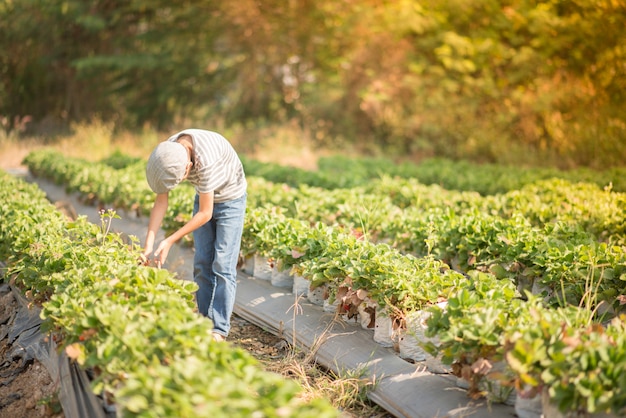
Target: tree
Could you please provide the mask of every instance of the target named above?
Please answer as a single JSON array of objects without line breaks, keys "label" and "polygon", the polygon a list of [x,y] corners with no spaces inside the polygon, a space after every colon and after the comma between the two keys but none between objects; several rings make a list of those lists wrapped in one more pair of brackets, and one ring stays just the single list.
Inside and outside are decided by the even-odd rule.
[{"label": "tree", "polygon": [[0,5],[0,114],[9,121],[28,114],[39,120],[49,116],[70,122],[95,115],[133,127],[147,123],[160,128],[181,120],[200,121],[219,118],[230,123],[253,121],[280,123],[295,120],[322,139],[327,135],[404,154],[433,155],[497,162],[531,162],[540,157],[563,166],[582,165],[596,166],[621,164],[620,156],[626,153],[626,5],[623,0],[383,0],[244,0],[233,2],[186,0],[181,2],[101,0],[86,2],[79,0],[4,0]]}]

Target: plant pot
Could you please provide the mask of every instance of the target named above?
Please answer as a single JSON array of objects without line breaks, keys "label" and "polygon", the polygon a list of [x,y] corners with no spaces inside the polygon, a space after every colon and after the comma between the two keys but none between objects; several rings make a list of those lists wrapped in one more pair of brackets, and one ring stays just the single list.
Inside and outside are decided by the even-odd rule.
[{"label": "plant pot", "polygon": [[295,275],[293,278],[293,283],[292,292],[297,296],[302,296],[306,297],[309,290],[310,283],[307,279],[300,275]]},{"label": "plant pot", "polygon": [[309,286],[307,294],[307,299],[313,304],[319,306],[323,306],[325,298],[326,290],[326,285],[322,285],[313,289]]},{"label": "plant pot", "polygon": [[326,298],[323,302],[323,309],[325,312],[332,313],[337,313],[338,311],[340,300],[336,299],[331,303],[329,298]]},{"label": "plant pot", "polygon": [[429,355],[424,362],[426,369],[429,373],[436,374],[445,374],[447,375],[452,374],[452,367],[443,363],[440,356],[438,357],[434,357]]},{"label": "plant pot", "polygon": [[293,289],[293,284],[294,280],[293,277],[288,270],[279,271],[278,266],[274,264],[271,275],[271,285],[282,288],[288,288]]},{"label": "plant pot", "polygon": [[254,261],[253,276],[258,279],[262,280],[266,280],[270,281],[272,276],[272,268],[267,257],[260,256],[255,254]]},{"label": "plant pot", "polygon": [[402,359],[414,362],[422,362],[426,360],[429,355],[421,348],[419,340],[415,338],[404,328],[399,334],[399,355]]},{"label": "plant pot", "polygon": [[515,393],[516,395],[514,407],[516,413],[519,418],[542,418],[543,414],[542,401],[542,396],[541,392],[533,395],[529,395],[519,391]]},{"label": "plant pot", "polygon": [[519,294],[523,294],[527,291],[532,293],[532,286],[534,282],[533,279],[523,276],[525,275],[521,275],[517,277],[517,289],[519,293]]},{"label": "plant pot", "polygon": [[339,317],[346,325],[353,326],[361,326],[360,320],[358,315],[354,315],[353,317],[349,318],[347,314],[340,314]]},{"label": "plant pot", "polygon": [[248,255],[246,256],[245,256],[243,265],[241,269],[244,273],[251,275],[254,275],[254,256],[252,255]]},{"label": "plant pot", "polygon": [[376,310],[374,333],[374,341],[384,347],[394,347],[392,320],[385,311],[381,309]]},{"label": "plant pot", "polygon": [[406,328],[402,330],[399,335],[399,345],[400,357],[404,359],[416,362],[421,362],[426,360],[428,355],[421,346],[422,343],[428,341],[428,339],[425,335],[426,328],[426,320],[430,313],[423,311],[418,311],[408,314],[406,321]]}]

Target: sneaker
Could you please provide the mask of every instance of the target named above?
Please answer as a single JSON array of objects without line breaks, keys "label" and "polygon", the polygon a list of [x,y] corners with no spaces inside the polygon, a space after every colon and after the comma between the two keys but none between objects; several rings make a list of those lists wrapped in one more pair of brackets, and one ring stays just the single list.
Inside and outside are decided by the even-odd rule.
[{"label": "sneaker", "polygon": [[213,337],[214,341],[220,342],[225,341],[225,337],[223,335],[213,332],[212,335],[212,339]]}]

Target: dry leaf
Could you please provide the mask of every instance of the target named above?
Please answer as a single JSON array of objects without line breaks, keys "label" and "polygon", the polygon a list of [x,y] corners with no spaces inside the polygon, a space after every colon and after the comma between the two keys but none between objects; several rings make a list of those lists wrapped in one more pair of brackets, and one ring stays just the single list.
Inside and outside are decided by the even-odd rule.
[{"label": "dry leaf", "polygon": [[460,377],[464,379],[469,382],[471,381],[472,375],[472,371],[470,366],[468,365],[462,365],[461,368],[460,373]]},{"label": "dry leaf", "polygon": [[305,255],[306,254],[295,249],[292,249],[291,254],[294,259],[297,259]]},{"label": "dry leaf", "polygon": [[492,369],[492,365],[491,362],[483,358],[480,358],[474,362],[471,367],[471,369],[474,374],[485,375]]},{"label": "dry leaf", "polygon": [[340,300],[344,300],[343,299],[347,294],[349,290],[347,287],[342,287],[344,286],[337,288],[336,298]]}]

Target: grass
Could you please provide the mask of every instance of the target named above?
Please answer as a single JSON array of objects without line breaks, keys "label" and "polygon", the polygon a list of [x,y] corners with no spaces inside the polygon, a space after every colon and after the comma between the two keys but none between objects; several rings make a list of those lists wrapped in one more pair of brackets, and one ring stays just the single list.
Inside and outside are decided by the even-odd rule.
[{"label": "grass", "polygon": [[0,168],[7,169],[23,168],[22,160],[31,151],[43,148],[52,148],[72,157],[83,158],[90,161],[95,161],[105,158],[117,150],[129,155],[147,158],[153,145],[159,142],[158,133],[151,131],[136,133],[116,133],[113,125],[98,121],[74,124],[70,128],[72,133],[65,136],[52,138],[33,136],[19,136],[14,133],[10,134],[0,133],[0,146],[4,150],[0,156]]},{"label": "grass", "polygon": [[266,369],[298,381],[303,388],[303,398],[307,399],[320,398],[328,399],[338,410],[342,411],[345,417],[360,417],[381,418],[391,416],[385,411],[368,400],[367,394],[376,384],[363,376],[364,372],[360,370],[344,370],[337,373],[323,368],[314,362],[314,352],[305,352],[291,347],[289,353],[279,361],[264,362]]},{"label": "grass", "polygon": [[[23,168],[21,162],[28,153],[39,148],[52,148],[72,157],[83,158],[90,161],[98,161],[118,150],[128,155],[147,159],[154,146],[183,127],[166,132],[161,132],[148,127],[135,132],[120,131],[112,124],[95,119],[89,122],[75,123],[70,126],[70,134],[53,137],[18,135],[15,131],[8,133],[0,130],[0,146],[3,150],[0,156],[0,168],[5,169]],[[320,156],[341,152],[339,148],[326,147],[320,148],[318,139],[314,139],[310,133],[294,125],[274,126],[270,127],[258,126],[251,127],[239,126],[224,128],[218,125],[205,128],[219,132],[231,142],[238,153],[260,161],[289,165],[305,169],[315,169]]]},{"label": "grass", "polygon": [[368,392],[375,388],[376,382],[369,379],[364,368],[354,369],[340,369],[336,371],[325,369],[315,362],[315,358],[318,348],[325,342],[327,333],[332,326],[332,321],[328,326],[325,332],[315,341],[310,349],[306,351],[297,348],[296,341],[297,336],[296,329],[297,315],[303,312],[300,302],[305,296],[297,296],[291,308],[293,315],[292,340],[288,354],[284,357],[283,361],[270,363],[265,365],[268,370],[296,379],[304,389],[305,396],[310,398],[319,397],[330,400],[333,405],[342,412],[345,417],[363,417],[378,418],[391,417],[388,413],[375,404],[368,400]]}]

